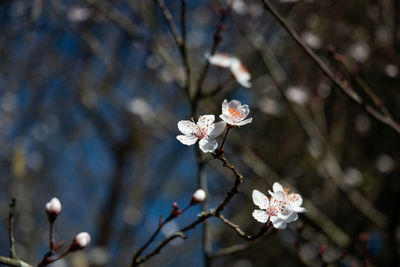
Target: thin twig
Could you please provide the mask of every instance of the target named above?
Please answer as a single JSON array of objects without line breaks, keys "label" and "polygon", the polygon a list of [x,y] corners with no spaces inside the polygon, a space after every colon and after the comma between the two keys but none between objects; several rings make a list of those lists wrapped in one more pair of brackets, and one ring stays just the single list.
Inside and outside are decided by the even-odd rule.
[{"label": "thin twig", "polygon": [[160,9],[163,15],[167,22],[167,24],[170,30],[175,41],[178,45],[179,47],[182,42],[182,40],[178,32],[178,30],[173,20],[173,17],[171,13],[166,6],[163,0],[156,0],[156,2]]},{"label": "thin twig", "polygon": [[0,256],[0,263],[8,266],[17,267],[33,267],[33,265],[31,265],[25,262],[18,259],[7,258],[7,257]]},{"label": "thin twig", "polygon": [[[223,24],[228,14],[230,7],[230,6],[227,8],[221,8],[220,11],[220,15],[219,19],[217,23],[216,29],[213,36],[213,43],[209,53],[211,55],[213,55],[216,51],[218,47],[222,40],[221,32],[226,28]],[[208,60],[206,60],[205,64],[202,69],[199,77],[196,84],[197,87],[195,88],[194,97],[196,99],[201,95],[203,84],[207,74],[210,64]]]},{"label": "thin twig", "polygon": [[285,20],[270,3],[268,0],[261,0],[264,5],[264,8],[269,11],[293,39],[306,53],[318,67],[336,86],[340,88],[342,92],[352,100],[359,105],[368,113],[373,117],[379,121],[387,125],[400,134],[400,126],[397,122],[383,114],[379,112],[374,108],[370,105],[364,102],[362,98],[355,92],[350,88],[346,87],[335,75],[325,63],[309,48],[305,45],[299,36],[288,24]]},{"label": "thin twig", "polygon": [[344,68],[347,73],[368,96],[372,101],[376,107],[376,108],[380,109],[381,113],[390,118],[393,119],[393,117],[382,101],[374,92],[368,85],[360,76],[359,74],[352,71],[345,61],[344,56],[337,52],[335,48],[331,45],[327,48],[331,54],[333,59],[340,63]]},{"label": "thin twig", "polygon": [[186,0],[181,0],[181,19],[182,37],[180,36],[172,15],[168,8],[166,6],[163,0],[155,0],[160,9],[166,21],[174,39],[179,49],[181,55],[185,70],[186,74],[186,80],[184,88],[189,98],[190,98],[191,71],[188,54],[186,42]]},{"label": "thin twig", "polygon": [[132,262],[131,267],[140,265],[141,264],[148,260],[152,257],[159,253],[162,249],[166,245],[173,240],[178,237],[185,238],[184,233],[191,229],[195,228],[199,224],[203,222],[212,217],[218,217],[223,210],[230,201],[239,191],[238,187],[239,187],[243,180],[243,175],[237,171],[235,167],[227,161],[223,155],[217,155],[213,154],[214,157],[219,159],[223,164],[223,166],[229,168],[235,176],[235,181],[232,187],[227,193],[226,197],[219,204],[216,209],[211,210],[208,212],[203,212],[199,215],[198,219],[193,222],[187,226],[179,230],[158,244],[154,250],[142,258],[138,257],[136,261]]},{"label": "thin twig", "polygon": [[134,264],[140,256],[143,251],[152,243],[163,227],[169,222],[175,218],[179,217],[179,215],[183,213],[189,208],[193,205],[190,203],[191,204],[187,205],[181,212],[177,206],[173,206],[173,209],[170,214],[166,219],[162,221],[162,217],[160,218],[160,222],[157,228],[147,242],[136,251],[133,257],[132,264]]},{"label": "thin twig", "polygon": [[222,222],[235,230],[239,237],[240,237],[248,241],[255,240],[262,237],[270,227],[270,224],[268,223],[263,225],[260,229],[258,233],[254,234],[247,234],[241,229],[239,225],[235,224],[226,218],[221,214],[219,214],[218,217]]},{"label": "thin twig", "polygon": [[190,98],[191,78],[191,67],[190,67],[188,51],[186,33],[187,33],[186,24],[186,0],[181,0],[181,34],[182,35],[181,42],[179,45],[179,48],[181,53],[184,66],[186,74],[186,81],[185,90],[189,98]]},{"label": "thin twig", "polygon": [[9,226],[8,230],[9,234],[10,244],[10,258],[13,259],[18,259],[16,255],[15,248],[14,228],[14,219],[15,213],[16,199],[14,198],[13,197],[9,205],[9,221],[8,219]]}]

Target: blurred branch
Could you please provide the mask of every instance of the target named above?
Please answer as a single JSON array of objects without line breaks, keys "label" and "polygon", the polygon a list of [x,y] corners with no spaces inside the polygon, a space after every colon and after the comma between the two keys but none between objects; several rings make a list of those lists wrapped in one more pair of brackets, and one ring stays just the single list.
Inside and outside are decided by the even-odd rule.
[{"label": "blurred branch", "polygon": [[370,105],[364,102],[362,98],[355,92],[350,88],[343,84],[340,80],[318,56],[309,48],[305,45],[299,36],[288,24],[285,20],[270,3],[268,0],[261,0],[264,5],[264,8],[270,12],[286,31],[293,39],[303,50],[312,60],[317,66],[336,86],[340,88],[342,92],[352,100],[359,105],[368,113],[373,117],[391,128],[400,134],[400,125],[390,117],[386,116],[386,115],[379,112],[374,108]]},{"label": "blurred branch", "polygon": [[181,19],[182,37],[179,35],[178,30],[174,22],[173,17],[171,13],[166,6],[163,0],[156,0],[157,4],[159,7],[168,25],[174,39],[179,49],[181,55],[185,70],[186,74],[186,80],[184,88],[189,98],[190,98],[191,71],[189,60],[188,51],[186,43],[186,0],[181,0]]},{"label": "blurred branch", "polygon": [[356,83],[366,94],[372,101],[376,107],[376,108],[380,109],[381,113],[393,120],[393,117],[381,100],[368,85],[360,76],[356,71],[352,71],[345,61],[345,57],[336,51],[335,46],[334,48],[331,44],[328,48],[329,51],[332,56],[332,58],[342,65],[346,72]]},{"label": "blurred branch", "polygon": [[10,242],[10,258],[0,256],[0,263],[4,264],[8,266],[21,267],[33,267],[33,266],[18,259],[16,255],[15,248],[14,227],[14,220],[16,203],[16,199],[14,198],[10,201],[9,208],[9,212],[8,225],[9,223],[8,231]]},{"label": "blurred branch", "polygon": [[[225,21],[231,7],[233,3],[233,0],[232,0],[230,4],[227,8],[222,7],[221,6],[219,19],[216,26],[216,29],[213,36],[213,43],[210,51],[209,54],[212,55],[215,53],[218,47],[222,40],[222,31],[226,28],[223,24]],[[194,92],[194,98],[197,99],[201,96],[203,84],[207,74],[210,64],[208,60],[207,59],[201,71],[198,79],[196,83],[196,86]]]},{"label": "blurred branch", "polygon": [[322,153],[319,159],[324,170],[326,170],[327,175],[342,192],[344,192],[349,201],[366,217],[375,224],[382,228],[386,225],[387,220],[385,216],[371,204],[369,200],[362,196],[360,192],[344,183],[344,175],[339,163],[334,154],[331,148],[327,143],[317,124],[309,113],[306,108],[298,107],[293,104],[286,96],[282,83],[286,82],[287,78],[278,62],[274,57],[271,51],[263,48],[267,46],[266,45],[262,38],[254,33],[248,28],[245,30],[241,29],[241,30],[249,42],[259,53],[263,63],[269,71],[271,79],[278,90],[282,98],[296,119],[309,140],[316,140],[324,149],[325,153]]},{"label": "blurred branch", "polygon": [[13,197],[9,205],[9,220],[8,218],[9,227],[8,229],[10,241],[10,258],[14,259],[18,259],[16,255],[15,248],[14,228],[14,217],[15,213],[16,199],[14,198]]},{"label": "blurred branch", "polygon": [[18,259],[13,259],[1,256],[0,257],[0,263],[1,263],[8,266],[19,267],[33,267],[33,266],[29,264]]}]

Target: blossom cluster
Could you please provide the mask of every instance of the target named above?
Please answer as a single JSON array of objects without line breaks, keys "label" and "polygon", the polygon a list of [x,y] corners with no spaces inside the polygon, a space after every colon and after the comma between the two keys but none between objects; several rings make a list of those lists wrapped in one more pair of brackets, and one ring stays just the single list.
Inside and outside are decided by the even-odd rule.
[{"label": "blossom cluster", "polygon": [[229,127],[238,126],[242,126],[252,122],[252,118],[245,119],[250,112],[248,105],[242,105],[240,101],[236,100],[233,100],[229,102],[225,99],[222,104],[222,113],[218,116],[224,121],[216,122],[215,124],[215,115],[201,115],[196,124],[193,119],[189,120],[182,120],[178,122],[178,128],[184,135],[178,135],[177,138],[182,144],[189,145],[194,145],[199,139],[199,148],[205,153],[213,152],[218,146],[216,139],[224,130],[227,124]]},{"label": "blossom cluster", "polygon": [[273,191],[269,190],[270,198],[269,198],[258,190],[253,190],[252,196],[254,204],[260,208],[253,211],[252,215],[257,221],[263,223],[267,223],[269,219],[274,227],[278,229],[285,229],[288,223],[295,221],[298,217],[298,213],[306,212],[305,208],[301,207],[303,200],[300,194],[294,193],[295,192],[290,193],[290,189],[281,187],[283,186],[276,181],[273,185]]}]

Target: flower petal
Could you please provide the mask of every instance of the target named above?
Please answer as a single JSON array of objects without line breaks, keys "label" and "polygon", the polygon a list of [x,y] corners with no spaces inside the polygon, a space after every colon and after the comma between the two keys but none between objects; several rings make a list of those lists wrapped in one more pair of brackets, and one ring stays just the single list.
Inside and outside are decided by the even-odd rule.
[{"label": "flower petal", "polygon": [[250,88],[251,86],[250,82],[249,81],[251,77],[250,73],[248,71],[240,61],[236,62],[234,62],[231,66],[231,71],[238,83],[245,87]]},{"label": "flower petal", "polygon": [[196,124],[194,122],[187,120],[182,120],[180,121],[179,121],[177,125],[178,125],[178,129],[185,135],[195,133],[197,128]]},{"label": "flower petal", "polygon": [[213,152],[218,146],[218,144],[216,140],[215,139],[206,137],[207,138],[202,138],[199,142],[199,146],[201,150],[205,153]]},{"label": "flower petal", "polygon": [[230,67],[234,61],[238,59],[235,58],[230,56],[230,55],[222,53],[216,53],[212,55],[206,55],[206,57],[210,63],[210,64],[215,65],[219,67]]},{"label": "flower petal", "polygon": [[206,129],[215,121],[215,116],[213,115],[203,115],[199,117],[197,124],[198,127]]},{"label": "flower petal", "polygon": [[222,102],[222,114],[226,114],[225,115],[229,114],[229,113],[228,109],[229,111],[228,102],[226,99]]},{"label": "flower petal", "polygon": [[303,200],[300,194],[292,193],[288,196],[290,196],[290,203],[293,207],[294,206],[300,207],[302,205],[303,201]]},{"label": "flower petal", "polygon": [[276,182],[273,184],[273,191],[276,192],[280,191],[284,191],[282,185],[280,183]]},{"label": "flower petal", "polygon": [[228,124],[232,125],[236,125],[235,124],[232,119],[228,116],[224,114],[221,114],[219,117]]},{"label": "flower petal", "polygon": [[269,217],[269,216],[265,211],[261,210],[254,210],[252,214],[252,215],[258,222],[262,223],[266,223],[268,221]]},{"label": "flower petal", "polygon": [[244,126],[242,125],[248,124],[252,122],[252,118],[250,118],[245,120],[244,120],[234,124],[238,126]]},{"label": "flower petal", "polygon": [[302,207],[292,206],[291,209],[296,212],[298,213],[302,213],[307,212],[307,209],[306,209]]},{"label": "flower petal", "polygon": [[274,215],[274,220],[271,216],[271,221],[274,227],[274,228],[279,229],[285,229],[287,226],[287,222],[285,220],[278,218],[275,216]]},{"label": "flower petal", "polygon": [[191,135],[178,135],[176,138],[183,144],[187,145],[191,145],[195,144],[198,139],[195,135],[189,134]]},{"label": "flower petal", "polygon": [[230,108],[236,110],[241,107],[241,102],[237,100],[231,100],[228,104],[228,108]]},{"label": "flower petal", "polygon": [[214,138],[220,135],[224,130],[226,126],[226,123],[224,121],[220,121],[220,122],[215,123],[213,129],[212,128],[210,132],[208,132],[208,136],[212,138]]},{"label": "flower petal", "polygon": [[242,105],[239,109],[238,111],[240,112],[243,118],[246,118],[250,112],[249,106],[247,105]]},{"label": "flower petal", "polygon": [[269,205],[269,202],[268,198],[264,194],[257,190],[253,190],[252,194],[252,198],[255,205],[262,209],[267,209]]}]

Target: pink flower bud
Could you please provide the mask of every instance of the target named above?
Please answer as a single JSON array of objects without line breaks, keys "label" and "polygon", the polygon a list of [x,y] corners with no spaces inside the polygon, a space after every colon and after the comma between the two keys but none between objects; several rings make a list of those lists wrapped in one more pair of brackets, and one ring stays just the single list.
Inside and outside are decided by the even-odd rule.
[{"label": "pink flower bud", "polygon": [[77,234],[74,239],[69,249],[70,251],[74,251],[78,250],[83,249],[90,243],[91,239],[90,235],[86,232],[82,232],[78,234]]},{"label": "pink flower bud", "polygon": [[60,202],[57,198],[54,197],[46,204],[45,209],[48,216],[48,218],[50,222],[54,222],[57,217],[61,212],[62,208],[62,206]]},{"label": "pink flower bud", "polygon": [[192,203],[192,205],[203,202],[205,200],[206,196],[206,192],[202,189],[197,189],[199,190],[196,190],[192,197],[191,205]]}]

